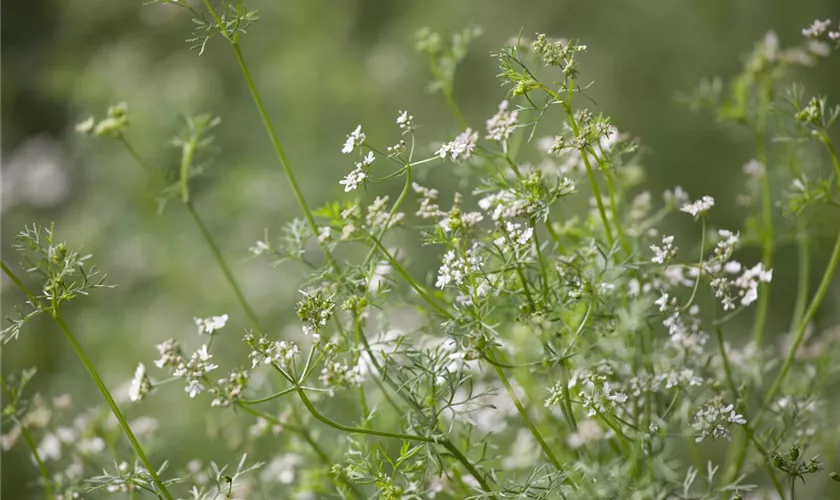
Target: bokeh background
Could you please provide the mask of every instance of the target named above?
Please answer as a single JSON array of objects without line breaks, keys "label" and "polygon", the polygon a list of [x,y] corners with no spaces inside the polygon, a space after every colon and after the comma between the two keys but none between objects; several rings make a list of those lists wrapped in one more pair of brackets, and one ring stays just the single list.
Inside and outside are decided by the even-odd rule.
[{"label": "bokeh background", "polygon": [[[118,288],[96,293],[67,307],[67,316],[111,387],[118,388],[131,378],[137,362],[155,359],[154,345],[168,337],[193,338],[193,317],[229,313],[232,319],[219,341],[231,358],[244,356],[240,332],[248,325],[184,209],[174,203],[158,216],[153,183],[114,140],[83,140],[74,133],[74,124],[92,114],[101,117],[109,104],[126,101],[133,121],[128,135],[149,163],[177,162],[179,152],[166,144],[179,128],[181,115],[210,112],[224,119],[215,133],[219,154],[205,177],[192,188],[198,205],[262,320],[276,333],[297,321],[292,307],[302,272],[294,265],[268,269],[263,261],[248,259],[248,248],[268,228],[274,231],[299,214],[228,46],[213,39],[201,57],[186,44],[193,25],[181,9],[133,1],[2,0],[2,258],[16,263],[10,244],[24,224],[56,222],[59,238],[96,256],[94,260]],[[596,82],[589,94],[620,129],[640,137],[646,146],[647,188],[654,194],[679,183],[693,195],[712,194],[718,201],[715,216],[720,226],[737,226],[745,215],[734,199],[742,187],[741,166],[753,156],[750,136],[717,125],[709,115],[693,114],[673,98],[708,76],[732,77],[741,67],[743,58],[769,29],[778,32],[783,46],[800,42],[799,30],[816,18],[840,18],[840,4],[835,0],[672,0],[616,1],[548,0],[525,2],[474,0],[379,1],[250,0],[262,19],[243,37],[243,50],[306,195],[313,206],[343,194],[338,181],[352,167],[339,151],[346,134],[360,123],[379,144],[390,144],[396,137],[394,121],[398,110],[410,109],[429,141],[448,138],[458,130],[441,97],[426,92],[430,77],[425,56],[414,51],[414,32],[425,25],[443,34],[474,24],[485,29],[457,74],[455,94],[471,123],[481,125],[505,94],[494,78],[498,66],[488,54],[520,31],[579,38],[590,47],[582,62],[583,79]],[[49,397],[70,393],[78,410],[98,401],[98,394],[61,334],[46,319],[29,325],[20,339],[3,348],[2,371],[9,374],[34,365],[40,369],[32,387]],[[206,401],[185,404],[179,386],[127,411],[133,415],[148,413],[161,419],[157,452],[183,462],[197,456],[226,458],[195,424],[206,412]],[[38,474],[20,448],[2,456],[2,494],[8,499],[25,498],[25,488]],[[840,86],[840,58],[835,57],[800,75],[809,93],[836,92]],[[784,286],[777,286],[772,299],[770,336],[784,332],[792,300]],[[774,281],[793,283],[795,267],[792,248],[780,248]],[[2,304],[5,315],[23,298],[3,279]],[[442,168],[427,183],[451,192]],[[840,302],[832,292],[820,321],[827,321]],[[433,266],[433,259],[415,252],[414,267]],[[689,239],[697,228],[676,228],[677,234]],[[825,258],[823,241],[815,246],[815,259]],[[384,191],[400,189],[396,184],[376,186]]]}]

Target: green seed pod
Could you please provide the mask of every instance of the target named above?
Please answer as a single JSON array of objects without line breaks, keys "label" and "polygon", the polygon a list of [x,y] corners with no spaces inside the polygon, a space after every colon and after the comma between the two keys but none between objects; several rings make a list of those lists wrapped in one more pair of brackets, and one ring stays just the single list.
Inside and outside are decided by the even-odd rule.
[{"label": "green seed pod", "polygon": [[800,452],[798,445],[794,445],[790,448],[789,452],[789,456],[792,461],[796,461],[798,459]]},{"label": "green seed pod", "polygon": [[832,471],[829,475],[831,479],[837,482],[840,482],[840,475],[838,472],[834,471]]}]

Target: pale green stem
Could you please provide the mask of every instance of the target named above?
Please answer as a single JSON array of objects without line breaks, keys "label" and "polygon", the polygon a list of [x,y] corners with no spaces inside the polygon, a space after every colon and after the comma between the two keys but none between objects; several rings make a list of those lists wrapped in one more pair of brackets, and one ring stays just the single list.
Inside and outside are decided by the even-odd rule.
[{"label": "pale green stem", "polygon": [[[491,363],[500,379],[505,387],[508,394],[515,406],[523,421],[526,425],[533,436],[537,441],[545,454],[558,471],[562,469],[562,465],[546,442],[542,435],[533,422],[517,396],[502,368],[495,364]],[[494,359],[492,353],[488,352],[487,355],[490,359]]]},{"label": "pale green stem", "polygon": [[447,440],[442,440],[432,437],[413,434],[406,434],[389,432],[344,425],[330,419],[321,414],[313,405],[304,391],[299,389],[298,395],[305,406],[313,417],[329,426],[341,431],[350,433],[363,434],[402,440],[417,441],[442,445],[470,472],[479,483],[484,491],[490,491],[489,485],[485,481],[483,477],[475,467],[452,443]]},{"label": "pale green stem", "polygon": [[[585,149],[581,151],[581,157],[584,163],[588,178],[605,231],[609,245],[614,245],[614,238],[611,227],[601,195],[587,152]],[[565,101],[552,89],[540,83],[540,87],[558,102],[562,103],[567,115],[568,121],[576,137],[579,133],[579,127],[574,117],[574,113],[571,106],[572,90],[574,87],[574,80],[572,80],[570,86],[568,96]]]},{"label": "pale green stem", "polygon": [[[21,434],[37,464],[43,483],[47,500],[54,500],[52,483],[45,464],[41,457],[28,429],[24,423],[15,418],[15,422],[20,428]],[[4,378],[0,374],[0,383],[10,399],[12,394],[6,383]]]},{"label": "pale green stem", "polygon": [[[276,154],[280,162],[293,193],[313,235],[318,235],[318,226],[296,180],[268,114],[245,61],[238,42],[232,43],[236,57],[245,80]],[[322,249],[329,263],[335,267],[337,263],[334,258],[326,243],[322,243]]]},{"label": "pale green stem", "polygon": [[[63,320],[54,300],[51,315],[73,347],[82,362],[90,374],[120,425],[138,457],[145,466],[150,476],[159,489],[161,494],[168,500],[174,500],[165,485],[158,476],[157,471],[151,464],[111,395],[94,366],[72,332]],[[0,268],[28,297],[33,307],[37,307],[38,300],[4,262],[0,262]]]},{"label": "pale green stem", "polygon": [[[322,462],[325,468],[329,471],[334,463],[332,460],[314,439],[305,427],[297,426],[291,426],[286,422],[284,422],[272,415],[243,405],[240,403],[240,408],[246,412],[257,417],[261,418],[297,433],[307,442]],[[354,497],[361,499],[363,495],[352,482],[342,474],[338,478],[344,486],[350,490]],[[329,474],[329,476],[334,483],[339,486],[336,482],[336,478]],[[296,390],[293,387],[292,391]]]},{"label": "pale green stem", "polygon": [[[770,102],[770,87],[766,82],[762,87],[757,128],[757,145],[758,159],[764,167],[764,174],[761,179],[762,201],[762,230],[761,234],[762,248],[762,263],[767,270],[772,268],[774,245],[771,192],[769,180],[769,169],[767,163],[767,149],[766,144],[767,124]],[[756,347],[760,347],[764,334],[769,306],[770,288],[770,283],[762,283],[759,292],[759,300],[756,311],[753,333],[753,342]]]},{"label": "pale green stem", "polygon": [[245,312],[252,324],[258,331],[262,331],[259,321],[256,314],[245,297],[236,280],[226,262],[218,246],[215,242],[211,234],[191,202],[186,202],[185,206],[199,229],[207,245],[210,249],[229,286],[233,290],[238,302]]}]

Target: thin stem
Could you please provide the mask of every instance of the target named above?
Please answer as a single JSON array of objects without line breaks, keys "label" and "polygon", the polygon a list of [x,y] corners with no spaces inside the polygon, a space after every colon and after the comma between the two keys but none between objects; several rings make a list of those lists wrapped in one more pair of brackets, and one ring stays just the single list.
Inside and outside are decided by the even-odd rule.
[{"label": "thin stem", "polygon": [[[151,464],[128,424],[94,366],[70,329],[63,320],[57,306],[50,311],[53,318],[71,344],[105,399],[137,455],[146,468],[150,476],[164,497],[168,500],[174,500],[164,483],[160,479],[155,468]],[[37,303],[37,299],[11,270],[4,263],[0,262],[0,268],[33,302],[33,306]]]},{"label": "thin stem", "polygon": [[[397,212],[411,188],[411,165],[410,163],[405,166],[405,181],[403,189],[394,204],[377,238],[380,242],[382,240],[394,216]],[[367,268],[376,252],[376,247],[371,247],[362,265],[363,268]]]},{"label": "thin stem", "polygon": [[774,380],[764,399],[765,406],[772,402],[789,372],[795,359],[796,355],[804,339],[806,330],[808,325],[815,315],[827,293],[840,260],[840,234],[839,232],[824,275],[816,292],[810,304],[798,326],[793,336],[793,341],[780,371]]},{"label": "thin stem", "polygon": [[680,310],[687,310],[693,302],[696,295],[703,272],[704,252],[706,233],[706,223],[705,216],[701,216],[702,231],[701,236],[700,255],[697,267],[698,273],[692,292],[686,304]]},{"label": "thin stem", "polygon": [[[761,234],[762,246],[762,262],[765,269],[772,269],[774,245],[771,192],[769,180],[769,170],[767,166],[767,153],[766,140],[768,115],[771,95],[771,87],[765,82],[762,88],[757,127],[757,147],[758,159],[764,167],[765,172],[761,179],[762,215],[762,230]],[[759,302],[757,306],[753,331],[753,342],[756,347],[760,347],[765,329],[769,305],[770,289],[770,283],[762,283],[759,292]]]},{"label": "thin stem", "polygon": [[439,441],[432,437],[413,434],[406,434],[349,426],[333,421],[319,412],[314,406],[306,394],[301,388],[297,388],[298,396],[314,418],[338,430],[350,433],[366,434],[389,438],[432,443],[438,443]]},{"label": "thin stem", "polygon": [[[562,466],[554,454],[522,405],[520,401],[503,370],[498,366],[494,364],[494,369],[505,387],[508,394],[515,406],[523,421],[539,444],[545,454],[557,470],[561,470]],[[488,357],[493,358],[493,354],[487,353]]]},{"label": "thin stem", "polygon": [[[286,429],[297,433],[307,442],[324,465],[327,470],[331,469],[334,462],[318,444],[305,427],[301,426],[291,426],[287,423],[270,414],[246,406],[240,401],[239,407],[244,411],[250,414],[281,426]],[[364,498],[364,496],[350,480],[343,475],[339,475],[338,478],[345,487],[347,487],[356,498]],[[329,474],[332,481],[338,486],[336,482],[336,478]]]},{"label": "thin stem", "polygon": [[549,283],[547,273],[547,266],[545,263],[535,222],[532,218],[531,223],[531,228],[533,232],[534,243],[542,276],[543,302],[544,308],[548,303]]},{"label": "thin stem", "polygon": [[392,266],[403,279],[431,306],[444,316],[451,320],[456,318],[442,306],[432,299],[426,292],[421,285],[417,283],[386,249],[377,238],[371,235],[371,237],[375,244],[383,254]]},{"label": "thin stem", "polygon": [[[46,466],[41,457],[28,429],[24,423],[14,417],[15,422],[19,427],[22,435],[38,467],[43,483],[47,500],[54,500],[52,483],[49,476]],[[10,401],[12,397],[12,393],[6,383],[4,378],[0,374],[0,384]]]},{"label": "thin stem", "polygon": [[59,312],[55,311],[53,317],[74,349],[96,384],[129,441],[138,457],[146,468],[149,474],[163,496],[169,500],[173,500],[172,496],[169,492],[164,483],[159,477],[156,469],[152,465],[119,408],[101,378],[93,364],[71,330],[62,318]]},{"label": "thin stem", "polygon": [[[318,235],[318,226],[299,187],[271,121],[245,61],[238,43],[233,41],[232,45],[242,73],[258,111],[276,154],[280,162],[290,186],[313,235]],[[338,265],[326,243],[322,243],[322,248],[329,263],[334,267]]]},{"label": "thin stem", "polygon": [[[609,220],[607,216],[601,195],[587,152],[585,148],[579,152],[586,168],[587,175],[606,234],[608,242],[611,247],[614,243],[614,238]],[[579,133],[579,127],[577,123],[571,106],[572,90],[574,87],[574,81],[572,78],[569,88],[568,97],[564,101],[554,90],[543,84],[539,86],[553,98],[562,104],[567,115],[568,121],[576,137]]]},{"label": "thin stem", "polygon": [[284,390],[278,392],[266,397],[252,400],[240,400],[239,403],[243,405],[254,405],[264,403],[281,397],[288,394],[296,391],[298,389],[295,387],[291,387]]},{"label": "thin stem", "polygon": [[215,242],[211,234],[191,202],[186,202],[185,206],[199,229],[207,245],[210,249],[218,265],[222,271],[228,284],[234,292],[235,296],[251,322],[258,331],[262,331],[257,315],[251,307],[240,288],[235,278],[229,268],[218,246]]},{"label": "thin stem", "polygon": [[[614,183],[612,176],[609,172],[609,168],[607,165],[603,165],[601,159],[596,155],[599,164],[602,164],[601,169],[605,176],[607,185],[611,211],[613,216],[613,221],[615,224],[618,234],[621,246],[625,253],[629,256],[632,251],[624,233],[620,220],[615,193]],[[603,150],[601,150],[601,157],[605,156]]]}]

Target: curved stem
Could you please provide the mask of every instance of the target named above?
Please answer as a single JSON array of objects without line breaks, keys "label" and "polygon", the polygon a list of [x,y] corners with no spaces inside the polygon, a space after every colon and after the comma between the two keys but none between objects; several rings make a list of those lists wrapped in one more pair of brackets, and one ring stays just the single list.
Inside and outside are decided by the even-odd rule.
[{"label": "curved stem", "polygon": [[397,272],[424,300],[441,314],[451,320],[456,318],[442,306],[432,299],[426,292],[421,285],[419,285],[385,248],[377,238],[371,235],[371,237],[375,244],[383,254],[392,266]]},{"label": "curved stem", "polygon": [[[545,454],[558,471],[563,468],[560,463],[536,426],[533,422],[520,401],[503,370],[498,366],[493,364],[494,369],[505,387],[508,394],[515,406],[523,421],[526,425],[533,436],[537,441]],[[493,355],[489,352],[487,356],[492,359]]]},{"label": "curved stem", "polygon": [[191,202],[186,202],[185,206],[199,229],[207,245],[210,249],[218,265],[222,271],[226,280],[233,291],[240,305],[243,309],[253,325],[258,331],[262,331],[257,317],[244,295],[213,238],[211,234]]},{"label": "curved stem", "polygon": [[695,281],[692,292],[686,304],[679,309],[682,311],[687,310],[692,304],[699,286],[700,281],[702,277],[704,257],[704,251],[706,235],[706,223],[705,216],[701,216],[702,229],[700,249],[700,255],[697,268],[698,272],[698,275]]},{"label": "curved stem", "polygon": [[152,465],[119,408],[101,378],[93,364],[71,330],[63,320],[59,312],[55,311],[53,317],[74,349],[96,384],[129,441],[136,454],[143,464],[162,495],[168,500],[173,500],[172,496],[169,492],[164,483],[159,477],[156,469]]},{"label": "curved stem", "polygon": [[[378,242],[382,240],[394,216],[397,212],[411,188],[411,165],[410,163],[405,166],[405,183],[403,189],[394,204],[377,238]],[[367,268],[376,252],[376,247],[371,247],[362,265],[363,268]]]},{"label": "curved stem", "polygon": [[[272,415],[240,404],[239,407],[250,414],[281,426],[285,429],[298,433],[309,445],[324,465],[328,471],[334,465],[333,461],[315,440],[306,428],[302,426],[291,426]],[[344,486],[348,488],[356,498],[364,498],[364,496],[350,480],[343,475],[339,475],[338,478]],[[332,481],[338,486],[336,482],[336,478],[329,474]]]},{"label": "curved stem", "polygon": [[[156,470],[151,464],[141,446],[98,373],[91,361],[71,330],[63,320],[57,307],[53,307],[51,315],[73,347],[82,362],[99,389],[133,448],[136,454],[146,468],[150,476],[162,495],[168,500],[174,500],[169,492],[164,483],[159,477]],[[3,272],[32,300],[37,300],[10,269],[4,263],[0,263]]]},{"label": "curved stem", "polygon": [[[286,157],[282,146],[279,140],[245,61],[239,45],[236,41],[232,45],[242,73],[270,140],[294,195],[314,236],[318,234],[318,226],[305,200]],[[335,267],[337,264],[327,244],[322,242],[321,247],[329,263]]]},{"label": "curved stem", "polygon": [[789,372],[795,359],[796,354],[804,339],[807,327],[819,308],[831,284],[835,272],[840,261],[840,234],[839,232],[824,275],[816,292],[797,329],[793,336],[793,341],[780,371],[774,380],[764,399],[765,406],[772,402]]},{"label": "curved stem", "polygon": [[[21,421],[14,417],[14,421],[20,428],[21,434],[37,464],[44,485],[46,500],[54,500],[52,483],[45,464],[41,457],[28,429]],[[0,375],[0,384],[11,401],[12,394],[5,381],[5,378]]]}]

